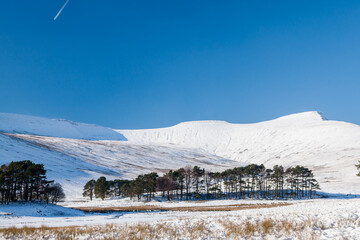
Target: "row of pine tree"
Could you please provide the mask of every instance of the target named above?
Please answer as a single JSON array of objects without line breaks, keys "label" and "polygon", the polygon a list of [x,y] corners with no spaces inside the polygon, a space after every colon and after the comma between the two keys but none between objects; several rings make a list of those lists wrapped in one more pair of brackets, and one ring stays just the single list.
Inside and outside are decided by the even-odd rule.
[{"label": "row of pine tree", "polygon": [[265,168],[264,165],[251,164],[247,166],[228,169],[222,172],[210,172],[197,166],[193,167],[189,166],[175,170],[171,170],[160,177],[157,173],[153,172],[148,174],[140,175],[135,180],[122,180],[118,179],[109,181],[103,176],[96,180],[89,180],[84,187],[83,197],[94,197],[103,199],[107,197],[111,197],[116,196],[150,200],[158,193],[168,200],[174,200],[225,199],[243,199],[247,198],[256,199],[282,199],[295,198],[299,199],[308,198],[312,198],[314,194],[320,187],[311,170],[301,166],[291,167],[286,169],[282,166],[277,165],[270,169]]}]

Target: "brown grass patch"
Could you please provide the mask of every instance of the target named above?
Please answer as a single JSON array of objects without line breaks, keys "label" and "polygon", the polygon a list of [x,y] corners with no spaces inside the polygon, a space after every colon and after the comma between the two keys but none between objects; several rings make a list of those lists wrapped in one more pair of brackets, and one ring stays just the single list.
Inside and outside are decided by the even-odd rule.
[{"label": "brown grass patch", "polygon": [[271,219],[268,219],[261,222],[261,227],[263,231],[264,234],[266,234],[270,233],[270,230],[272,230],[275,224]]},{"label": "brown grass patch", "polygon": [[304,223],[304,225],[300,224],[302,226],[297,225],[285,220],[281,221],[276,221],[272,219],[265,219],[256,222],[252,222],[248,220],[243,222],[237,223],[230,222],[224,221],[220,221],[224,228],[226,237],[231,239],[240,236],[247,237],[251,237],[255,236],[264,238],[269,235],[282,236],[288,236],[292,233],[300,233],[304,230],[303,226],[305,225],[308,227],[312,227],[307,225],[307,222]]},{"label": "brown grass patch", "polygon": [[289,203],[277,203],[275,204],[239,204],[219,206],[200,206],[178,207],[163,207],[151,205],[137,206],[133,206],[111,207],[82,207],[74,208],[88,212],[125,212],[148,211],[200,211],[198,212],[207,211],[234,211],[252,209],[271,208],[293,205]]}]

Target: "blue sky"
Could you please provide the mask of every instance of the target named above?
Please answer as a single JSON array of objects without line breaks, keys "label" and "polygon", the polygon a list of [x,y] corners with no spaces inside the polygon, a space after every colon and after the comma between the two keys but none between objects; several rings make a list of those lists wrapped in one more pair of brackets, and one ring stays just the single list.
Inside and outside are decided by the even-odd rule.
[{"label": "blue sky", "polygon": [[103,125],[116,128],[143,128],[164,127],[191,120],[223,120],[235,123],[246,123],[262,121],[297,112],[316,110],[323,111],[328,118],[360,124],[360,80],[360,1],[203,1],[194,0],[190,1],[88,0],[71,0],[57,20],[52,20],[65,1],[61,0],[41,0],[35,1],[21,0],[0,0],[0,111],[66,119]]}]

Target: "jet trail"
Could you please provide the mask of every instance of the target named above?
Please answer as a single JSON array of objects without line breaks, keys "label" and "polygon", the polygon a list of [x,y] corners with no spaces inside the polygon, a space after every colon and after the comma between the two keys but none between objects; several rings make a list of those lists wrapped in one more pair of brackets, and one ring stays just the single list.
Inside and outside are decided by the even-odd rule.
[{"label": "jet trail", "polygon": [[70,0],[67,0],[60,10],[59,11],[54,18],[54,20],[56,20],[63,10],[69,1]]}]

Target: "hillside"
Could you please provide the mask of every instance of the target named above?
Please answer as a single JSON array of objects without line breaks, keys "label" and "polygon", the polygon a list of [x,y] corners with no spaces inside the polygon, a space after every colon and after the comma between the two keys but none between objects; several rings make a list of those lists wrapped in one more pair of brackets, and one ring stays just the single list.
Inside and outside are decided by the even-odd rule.
[{"label": "hillside", "polygon": [[72,122],[65,120],[53,120],[42,118],[11,114],[0,114],[0,163],[7,163],[11,161],[28,159],[38,163],[43,163],[48,171],[49,178],[57,180],[64,186],[69,198],[81,197],[82,186],[87,180],[103,175],[109,177],[132,178],[139,174],[154,171],[163,172],[169,169],[183,167],[187,165],[198,165],[211,170],[219,170],[251,163],[264,164],[268,167],[278,164],[286,166],[303,165],[313,170],[321,185],[323,191],[334,193],[360,193],[358,185],[360,178],[356,177],[356,169],[354,165],[360,158],[360,126],[348,123],[328,120],[322,115],[315,111],[290,115],[269,121],[251,124],[233,124],[222,121],[205,121],[185,122],[168,128],[141,130],[115,130],[99,126]]},{"label": "hillside", "polygon": [[198,148],[218,156],[244,163],[255,163],[270,166],[281,164],[285,166],[303,165],[313,169],[324,191],[335,192],[360,193],[358,185],[359,180],[356,176],[356,170],[354,166],[360,158],[360,126],[343,122],[326,120],[322,113],[315,112],[306,112],[278,118],[274,120],[251,124],[233,124],[222,121],[206,121],[184,122],[170,128],[142,130],[117,130],[131,142],[144,143],[167,143]]}]

